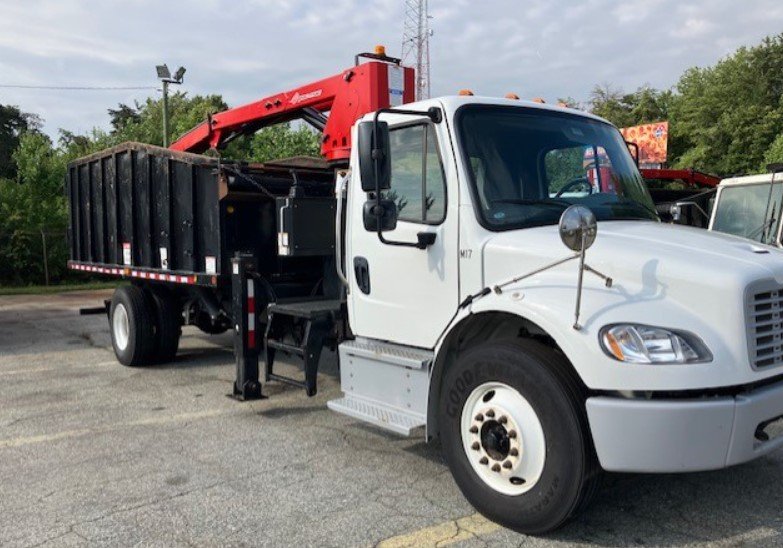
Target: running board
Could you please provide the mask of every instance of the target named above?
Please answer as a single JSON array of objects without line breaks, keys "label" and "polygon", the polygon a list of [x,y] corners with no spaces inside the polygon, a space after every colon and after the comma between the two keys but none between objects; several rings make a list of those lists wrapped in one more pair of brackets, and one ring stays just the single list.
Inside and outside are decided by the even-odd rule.
[{"label": "running board", "polygon": [[334,411],[407,437],[409,437],[414,429],[425,425],[426,421],[424,417],[405,412],[380,403],[346,395],[345,397],[327,402],[328,408]]},{"label": "running board", "polygon": [[343,353],[354,356],[361,357],[394,365],[415,369],[421,369],[428,365],[433,359],[433,352],[422,349],[364,338],[357,338],[356,340],[343,342],[340,346],[341,358]]},{"label": "running board", "polygon": [[341,387],[344,394],[342,398],[328,402],[328,407],[332,410],[405,436],[410,436],[413,430],[426,424],[429,383],[429,368],[434,354],[428,350],[358,337],[355,341],[347,341],[339,345]]}]

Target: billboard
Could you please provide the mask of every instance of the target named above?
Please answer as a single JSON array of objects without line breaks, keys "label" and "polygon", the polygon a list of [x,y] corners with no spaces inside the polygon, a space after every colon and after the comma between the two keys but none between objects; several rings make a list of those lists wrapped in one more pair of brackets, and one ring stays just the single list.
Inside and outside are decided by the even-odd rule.
[{"label": "billboard", "polygon": [[653,123],[629,127],[620,129],[625,140],[637,144],[639,148],[639,163],[641,167],[661,167],[666,163],[667,157],[668,131],[668,121],[662,121]]}]

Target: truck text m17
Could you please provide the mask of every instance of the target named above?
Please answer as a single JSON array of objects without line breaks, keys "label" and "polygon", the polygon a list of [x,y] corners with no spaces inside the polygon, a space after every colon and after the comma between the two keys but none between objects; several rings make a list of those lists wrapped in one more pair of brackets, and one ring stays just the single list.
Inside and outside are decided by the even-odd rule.
[{"label": "truck text m17", "polygon": [[[783,444],[772,432],[783,413],[783,318],[783,256],[776,250],[761,255],[723,235],[660,223],[645,185],[618,130],[604,120],[582,112],[524,101],[471,96],[444,97],[411,104],[413,73],[380,54],[335,77],[313,84],[217,115],[169,149],[130,144],[82,159],[70,165],[67,182],[71,206],[71,267],[129,277],[134,283],[115,292],[109,313],[114,349],[122,364],[139,365],[173,358],[183,321],[212,332],[233,329],[237,369],[234,392],[241,400],[260,396],[259,355],[264,355],[263,380],[293,383],[315,394],[318,359],[324,345],[338,347],[343,397],[329,402],[329,408],[404,435],[423,427],[427,439],[438,437],[455,480],[470,502],[491,519],[525,533],[542,533],[558,527],[584,508],[595,491],[601,471],[682,472],[723,468],[764,455]],[[226,138],[297,116],[323,129],[326,162],[298,159],[250,166],[188,153],[220,145]],[[279,352],[302,357],[303,379],[282,378],[273,366]],[[612,184],[592,185],[585,151],[601,150],[600,176]],[[560,224],[565,211],[564,238],[580,251],[595,236],[586,258],[562,246]],[[402,82],[404,106],[394,106],[394,82]],[[315,90],[324,92],[294,105],[287,98]]]}]

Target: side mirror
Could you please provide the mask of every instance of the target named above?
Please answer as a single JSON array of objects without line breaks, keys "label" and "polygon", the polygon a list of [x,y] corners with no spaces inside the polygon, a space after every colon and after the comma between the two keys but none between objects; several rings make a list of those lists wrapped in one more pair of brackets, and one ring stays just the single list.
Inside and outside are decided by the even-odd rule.
[{"label": "side mirror", "polygon": [[640,163],[639,154],[639,148],[638,144],[634,142],[626,141],[626,144],[634,160],[636,167],[639,168],[639,161]]},{"label": "side mirror", "polygon": [[592,211],[588,208],[580,205],[571,205],[562,214],[559,225],[559,231],[561,239],[565,246],[574,251],[578,252],[582,252],[591,247],[596,238],[597,232],[597,223],[596,218]]},{"label": "side mirror", "polygon": [[683,204],[679,203],[673,203],[670,207],[669,212],[673,222],[678,223],[682,220],[682,213]]},{"label": "side mirror", "polygon": [[393,200],[383,199],[377,201],[374,199],[366,201],[363,208],[363,218],[365,230],[375,232],[383,232],[395,230],[397,222],[397,211],[395,202]]},{"label": "side mirror", "polygon": [[360,123],[358,127],[358,144],[359,168],[362,190],[366,192],[375,192],[379,190],[386,190],[390,188],[391,174],[390,148],[388,123],[381,121],[366,121]]}]

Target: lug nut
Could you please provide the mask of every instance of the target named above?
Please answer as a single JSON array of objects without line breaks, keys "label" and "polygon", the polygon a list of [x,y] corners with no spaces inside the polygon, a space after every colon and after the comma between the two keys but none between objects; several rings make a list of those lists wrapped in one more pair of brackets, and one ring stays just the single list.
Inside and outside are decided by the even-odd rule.
[{"label": "lug nut", "polygon": [[491,469],[494,472],[500,472],[501,469],[499,463],[498,465],[497,463],[493,465]]},{"label": "lug nut", "polygon": [[478,433],[478,427],[474,425],[474,426],[471,427],[469,431],[474,434]]},{"label": "lug nut", "polygon": [[508,437],[512,439],[515,439],[517,436],[517,434],[515,430],[509,430],[508,433]]},{"label": "lug nut", "polygon": [[517,449],[515,448],[511,448],[509,452],[509,455],[513,457],[517,457],[519,453]]},{"label": "lug nut", "polygon": [[479,442],[474,442],[471,447],[474,450],[478,450],[480,449],[480,445]]},{"label": "lug nut", "polygon": [[504,415],[498,419],[498,422],[501,424],[506,424],[508,420],[506,416]]},{"label": "lug nut", "polygon": [[496,415],[495,414],[494,410],[491,409],[486,412],[486,416],[492,418]]},{"label": "lug nut", "polygon": [[483,465],[487,465],[488,463],[488,458],[485,456],[479,460],[479,463]]},{"label": "lug nut", "polygon": [[506,460],[503,464],[503,468],[509,469],[512,467],[512,463],[508,460]]},{"label": "lug nut", "polygon": [[484,416],[480,413],[476,415],[475,420],[479,422],[481,422],[484,420]]}]

